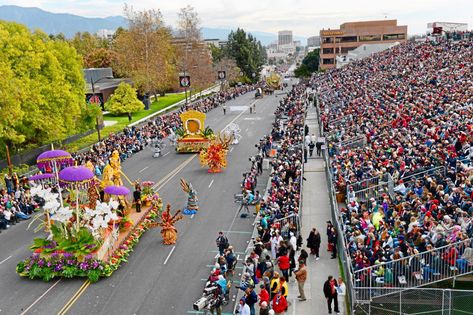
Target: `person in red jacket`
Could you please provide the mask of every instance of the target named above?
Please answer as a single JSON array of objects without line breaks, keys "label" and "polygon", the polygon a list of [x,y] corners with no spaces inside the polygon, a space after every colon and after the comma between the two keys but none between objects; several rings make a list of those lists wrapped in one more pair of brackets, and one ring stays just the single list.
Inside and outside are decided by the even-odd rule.
[{"label": "person in red jacket", "polygon": [[288,270],[289,272],[290,265],[290,261],[289,256],[285,255],[281,255],[283,256],[279,256],[277,260],[279,269],[280,269],[286,281],[289,281]]},{"label": "person in red jacket", "polygon": [[260,292],[258,296],[259,296],[259,304],[261,307],[261,303],[264,302],[266,302],[268,306],[269,304],[270,296],[268,291],[266,289],[264,284],[261,284],[260,287]]},{"label": "person in red jacket", "polygon": [[283,315],[286,310],[288,306],[287,301],[285,297],[278,293],[275,296],[272,303],[272,307],[275,313],[275,315]]}]

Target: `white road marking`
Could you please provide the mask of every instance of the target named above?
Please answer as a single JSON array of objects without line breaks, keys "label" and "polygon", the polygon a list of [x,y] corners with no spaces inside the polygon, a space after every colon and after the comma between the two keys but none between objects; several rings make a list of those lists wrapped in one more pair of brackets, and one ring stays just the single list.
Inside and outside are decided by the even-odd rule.
[{"label": "white road marking", "polygon": [[212,185],[214,181],[214,180],[213,178],[208,187],[209,188],[209,190]]},{"label": "white road marking", "polygon": [[163,157],[167,156],[170,152],[169,150],[168,152],[163,155]]},{"label": "white road marking", "polygon": [[195,214],[192,214],[190,218],[193,219]]},{"label": "white road marking", "polygon": [[0,265],[4,263],[6,261],[12,257],[11,255],[9,256],[0,262]]},{"label": "white road marking", "polygon": [[139,173],[141,173],[148,168],[150,167],[148,166],[146,166],[146,167],[139,171]]},{"label": "white road marking", "polygon": [[60,279],[57,281],[47,290],[31,304],[28,308],[23,311],[20,315],[24,315],[25,314],[37,303],[50,291],[62,280]]},{"label": "white road marking", "polygon": [[[233,123],[245,113],[247,109],[246,109],[243,111],[238,115],[228,124],[223,128],[223,130],[225,129]],[[257,101],[256,99],[250,106],[254,105]]]},{"label": "white road marking", "polygon": [[173,247],[167,257],[165,261],[164,260],[164,265],[166,265],[175,248],[177,246],[173,246]]},{"label": "white road marking", "polygon": [[248,132],[249,128],[247,128],[246,127],[245,132]]},{"label": "white road marking", "polygon": [[230,147],[232,148],[228,151],[231,153],[233,151],[234,147]]}]

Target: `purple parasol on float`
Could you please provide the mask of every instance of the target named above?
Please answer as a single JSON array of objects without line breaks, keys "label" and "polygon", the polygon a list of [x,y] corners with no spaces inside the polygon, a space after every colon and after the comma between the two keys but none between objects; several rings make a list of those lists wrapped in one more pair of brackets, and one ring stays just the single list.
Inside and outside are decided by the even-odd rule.
[{"label": "purple parasol on float", "polygon": [[49,173],[46,173],[42,174],[37,174],[29,177],[28,180],[31,181],[39,181],[47,179],[51,179],[51,178],[55,177],[55,174]]},{"label": "purple parasol on float", "polygon": [[127,195],[131,192],[130,191],[127,187],[123,186],[116,186],[113,185],[105,187],[104,192],[111,195]]},{"label": "purple parasol on float", "polygon": [[[42,153],[38,156],[36,161],[37,163],[38,168],[43,168],[47,166],[71,166],[73,163],[73,159],[71,155],[71,154],[66,151],[62,150],[50,150]],[[56,163],[56,165],[53,164]]]},{"label": "purple parasol on float", "polygon": [[59,172],[59,180],[61,184],[70,188],[76,190],[76,227],[78,232],[80,228],[79,213],[79,189],[83,189],[88,188],[94,179],[94,175],[92,171],[86,167],[82,166],[71,166],[65,168]]}]

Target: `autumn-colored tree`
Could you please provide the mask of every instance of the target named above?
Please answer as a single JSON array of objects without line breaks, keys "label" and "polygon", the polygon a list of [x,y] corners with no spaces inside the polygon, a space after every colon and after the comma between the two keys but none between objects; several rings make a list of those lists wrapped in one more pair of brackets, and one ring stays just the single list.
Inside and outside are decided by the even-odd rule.
[{"label": "autumn-colored tree", "polygon": [[124,82],[121,82],[109,100],[105,103],[105,108],[113,114],[118,115],[128,113],[133,113],[141,110],[144,108],[144,104],[137,98],[136,90],[130,85]]},{"label": "autumn-colored tree", "polygon": [[74,36],[70,41],[71,45],[75,48],[78,54],[84,57],[86,56],[96,49],[101,48],[109,48],[109,41],[94,34],[87,32],[77,32]]},{"label": "autumn-colored tree", "polygon": [[177,32],[178,36],[174,41],[177,51],[178,69],[182,74],[191,75],[191,86],[196,89],[203,89],[207,87],[213,82],[215,82],[216,75],[212,66],[212,57],[210,49],[201,39],[201,34],[200,19],[194,8],[188,5],[180,10],[178,14]]},{"label": "autumn-colored tree", "polygon": [[92,126],[84,122],[88,113],[84,95],[85,87],[82,71],[82,62],[76,51],[68,42],[61,39],[50,40],[49,36],[39,31],[32,33],[24,26],[19,24],[0,21],[0,72],[2,76],[0,83],[0,144],[8,144],[17,149],[43,144],[62,139],[70,135],[75,134]]},{"label": "autumn-colored tree", "polygon": [[88,68],[105,68],[110,67],[113,69],[117,69],[118,57],[117,53],[112,50],[105,48],[98,48],[93,50],[84,57],[84,66]]},{"label": "autumn-colored tree", "polygon": [[128,30],[122,30],[115,39],[113,44],[118,56],[118,71],[132,79],[135,85],[141,93],[155,93],[165,91],[170,85],[173,78],[175,78],[175,69],[174,62],[175,54],[173,45],[171,43],[171,33],[169,29],[165,27],[160,10],[156,10],[134,11],[131,7],[125,6],[125,14],[128,20]]},{"label": "autumn-colored tree", "polygon": [[235,60],[228,57],[222,57],[218,62],[214,62],[214,72],[218,74],[218,71],[225,71],[226,76],[225,81],[221,82],[223,88],[229,84],[234,83],[239,79],[241,70],[240,69],[236,64]]}]

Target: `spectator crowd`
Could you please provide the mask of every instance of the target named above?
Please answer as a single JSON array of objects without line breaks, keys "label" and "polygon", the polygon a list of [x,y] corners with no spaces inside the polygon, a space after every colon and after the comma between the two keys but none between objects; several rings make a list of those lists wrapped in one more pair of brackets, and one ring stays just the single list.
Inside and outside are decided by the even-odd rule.
[{"label": "spectator crowd", "polygon": [[[316,89],[323,128],[328,141],[328,152],[334,190],[345,195],[346,205],[341,209],[346,248],[354,270],[367,270],[356,274],[359,281],[373,272],[387,284],[399,281],[427,280],[442,273],[439,266],[444,265],[462,271],[473,267],[473,255],[469,239],[473,237],[472,217],[473,213],[473,41],[471,36],[457,41],[439,39],[434,42],[425,41],[421,42],[410,41],[351,64],[313,77],[310,84]],[[371,187],[389,177],[395,189],[388,191]],[[432,251],[421,260],[415,257],[393,264],[388,262],[428,251]],[[355,191],[371,188],[374,194],[365,199]],[[462,244],[439,250],[434,250],[457,242]],[[364,282],[364,287],[374,284]],[[369,178],[381,178],[370,182]]]}]

